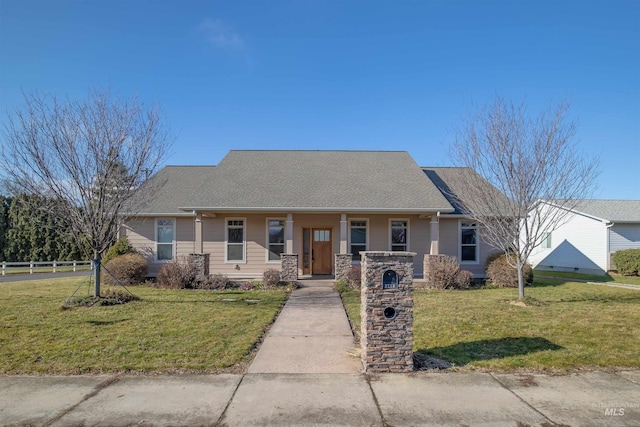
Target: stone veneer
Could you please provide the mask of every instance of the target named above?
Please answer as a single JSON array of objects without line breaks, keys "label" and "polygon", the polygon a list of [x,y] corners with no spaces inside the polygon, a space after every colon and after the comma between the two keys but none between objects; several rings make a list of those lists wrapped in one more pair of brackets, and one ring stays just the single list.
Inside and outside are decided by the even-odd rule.
[{"label": "stone veneer", "polygon": [[425,254],[423,262],[423,277],[425,281],[427,286],[430,286],[434,281],[432,275],[431,263],[435,260],[441,259],[446,257],[446,255],[436,254],[435,255]]},{"label": "stone veneer", "polygon": [[[361,282],[361,357],[365,372],[410,372],[414,370],[413,361],[413,258],[416,254],[412,252],[389,252],[367,251],[361,253]],[[397,274],[398,280],[397,289],[383,289],[382,282],[383,273],[391,269]],[[396,315],[393,319],[385,318],[384,311],[387,306],[395,309]]]},{"label": "stone veneer", "polygon": [[281,256],[281,281],[286,282],[293,282],[298,280],[298,254],[286,254],[282,253]]},{"label": "stone veneer", "polygon": [[348,274],[352,267],[352,254],[335,254],[335,279],[337,280],[346,279]]},{"label": "stone veneer", "polygon": [[209,272],[210,254],[200,253],[193,253],[188,255],[189,262],[195,267],[196,271],[196,280],[202,280],[209,276]]}]

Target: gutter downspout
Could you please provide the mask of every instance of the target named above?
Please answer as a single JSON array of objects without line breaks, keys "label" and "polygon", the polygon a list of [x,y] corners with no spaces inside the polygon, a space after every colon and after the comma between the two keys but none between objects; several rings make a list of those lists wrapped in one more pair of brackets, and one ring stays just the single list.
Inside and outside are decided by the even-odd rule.
[{"label": "gutter downspout", "polygon": [[607,272],[611,270],[611,262],[610,241],[610,237],[611,227],[615,224],[612,222],[608,223],[610,224],[605,224],[606,232],[605,240],[606,240],[605,250],[606,260],[606,264],[605,262],[606,269],[605,273],[609,273]]}]

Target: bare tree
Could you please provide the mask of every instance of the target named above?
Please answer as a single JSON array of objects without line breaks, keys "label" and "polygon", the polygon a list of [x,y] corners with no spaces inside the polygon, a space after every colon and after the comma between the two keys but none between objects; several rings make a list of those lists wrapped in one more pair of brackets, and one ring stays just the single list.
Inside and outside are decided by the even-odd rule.
[{"label": "bare tree", "polygon": [[112,96],[108,90],[90,90],[87,99],[73,100],[35,93],[25,94],[25,106],[9,115],[4,131],[4,140],[0,158],[5,185],[14,193],[23,192],[55,199],[57,203],[40,207],[54,213],[75,235],[87,247],[91,248],[95,270],[94,296],[100,296],[100,262],[102,254],[116,239],[119,224],[139,211],[154,189],[146,185],[144,191],[137,191],[157,169],[166,156],[170,143],[169,133],[161,122],[158,107],[147,108],[135,98],[125,100]]},{"label": "bare tree", "polygon": [[[563,222],[580,201],[591,196],[598,173],[599,159],[583,155],[579,150],[575,141],[576,123],[568,119],[569,103],[564,100],[555,106],[550,106],[536,114],[530,114],[523,103],[515,104],[496,96],[493,101],[466,118],[456,135],[451,151],[455,163],[473,169],[494,187],[489,188],[483,180],[474,179],[474,174],[464,174],[457,186],[464,189],[465,199],[458,201],[465,215],[478,221],[482,238],[490,245],[505,252],[510,265],[518,270],[519,298],[524,298],[524,285],[523,268],[533,250],[542,243],[546,230],[554,229]],[[544,200],[550,201],[559,208],[550,210]]]}]

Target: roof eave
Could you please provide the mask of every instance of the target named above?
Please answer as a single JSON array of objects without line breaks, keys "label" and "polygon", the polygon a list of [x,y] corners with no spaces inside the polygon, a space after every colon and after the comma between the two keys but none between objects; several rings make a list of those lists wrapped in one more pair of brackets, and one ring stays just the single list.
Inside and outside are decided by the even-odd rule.
[{"label": "roof eave", "polygon": [[180,207],[179,209],[185,211],[235,211],[258,212],[271,212],[276,211],[299,212],[369,212],[394,213],[411,213],[440,212],[447,213],[455,211],[451,207],[433,208],[380,208],[358,207],[276,207],[222,207],[200,206],[198,207]]}]

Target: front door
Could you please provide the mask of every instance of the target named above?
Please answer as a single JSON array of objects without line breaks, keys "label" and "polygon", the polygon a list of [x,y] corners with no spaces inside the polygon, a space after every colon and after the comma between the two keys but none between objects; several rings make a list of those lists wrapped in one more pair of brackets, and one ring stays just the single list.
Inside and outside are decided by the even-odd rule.
[{"label": "front door", "polygon": [[314,228],[303,230],[304,243],[303,268],[303,273],[309,273],[319,275],[328,275],[332,273],[332,233],[330,228]]}]

